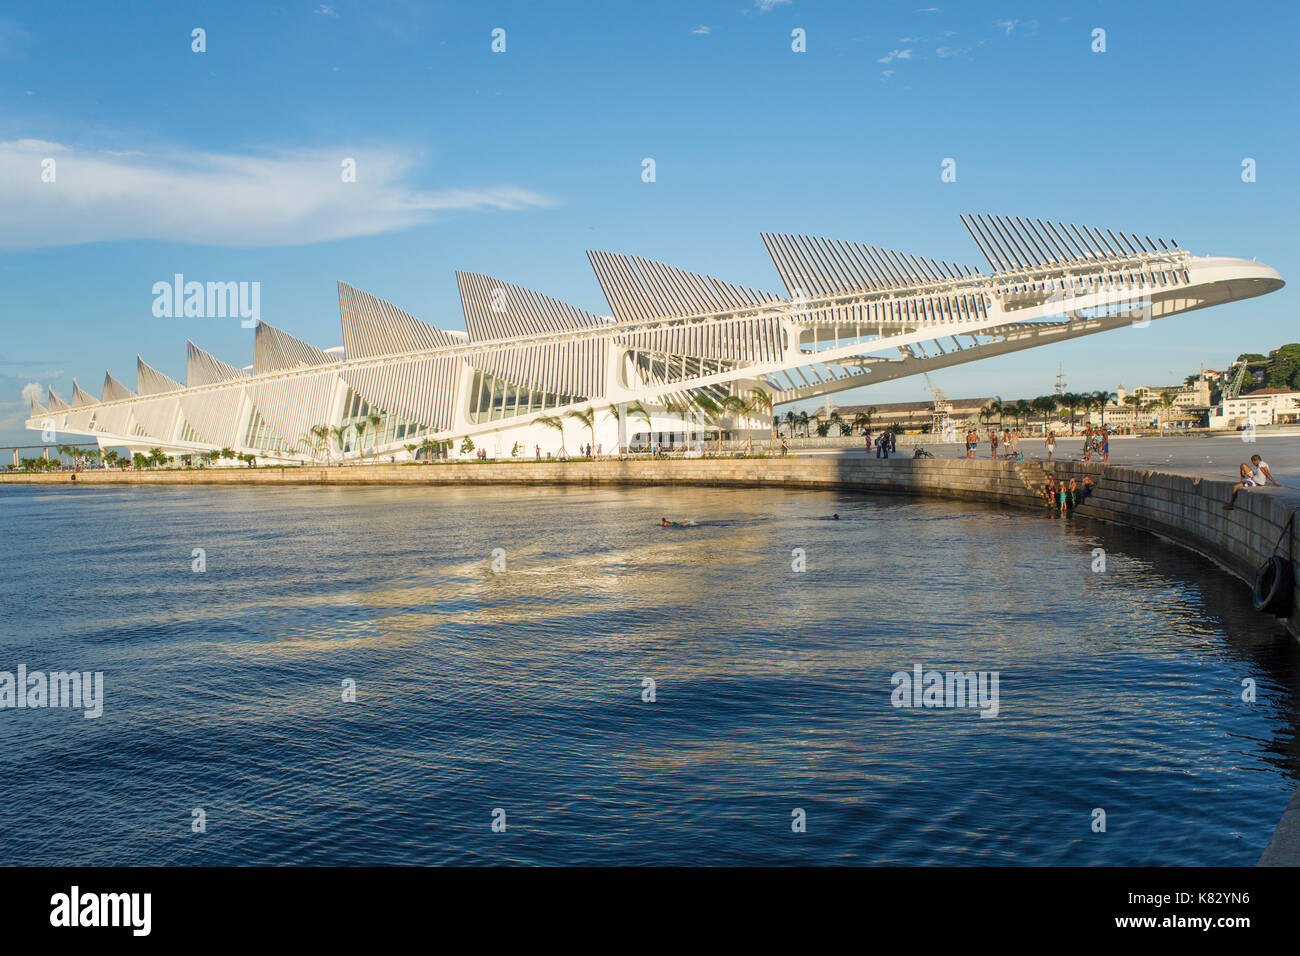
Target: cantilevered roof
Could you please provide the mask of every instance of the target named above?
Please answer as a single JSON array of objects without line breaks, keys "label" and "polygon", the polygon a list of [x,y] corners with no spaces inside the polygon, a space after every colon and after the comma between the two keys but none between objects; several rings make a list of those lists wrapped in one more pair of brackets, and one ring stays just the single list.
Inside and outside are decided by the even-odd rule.
[{"label": "cantilevered roof", "polygon": [[73,384],[73,390],[71,404],[74,407],[96,404],[99,402],[82,389],[74,377]]},{"label": "cantilevered roof", "polygon": [[457,278],[470,342],[483,341],[598,327],[609,324],[606,319],[540,293],[480,274],[456,271]]},{"label": "cantilevered roof", "polygon": [[188,353],[187,358],[186,387],[189,388],[247,377],[247,372],[226,363],[187,340]]},{"label": "cantilevered roof", "polygon": [[1085,263],[1120,257],[1169,254],[1181,251],[1176,242],[1146,237],[1060,222],[1054,224],[1040,219],[990,215],[964,215],[959,217],[992,268],[997,271],[1011,271],[1057,264]]},{"label": "cantilevered roof", "polygon": [[141,357],[137,354],[137,391],[141,396],[150,395],[179,390],[184,387],[179,383],[145,363]]},{"label": "cantilevered roof", "polygon": [[763,233],[761,238],[790,296],[816,297],[848,292],[889,289],[974,275],[973,269],[852,242],[800,235]]},{"label": "cantilevered roof", "polygon": [[588,258],[617,321],[650,320],[675,316],[717,312],[732,308],[744,308],[778,300],[775,295],[718,280],[706,275],[690,272],[639,257],[605,252],[587,251]]},{"label": "cantilevered roof", "polygon": [[421,321],[393,304],[340,281],[338,285],[340,314],[346,359],[352,359],[424,351],[459,343],[461,339]]},{"label": "cantilevered roof", "polygon": [[259,321],[255,334],[253,370],[254,375],[289,369],[337,364],[339,359],[267,323]]},{"label": "cantilevered roof", "polygon": [[114,378],[111,373],[106,371],[105,379],[102,396],[102,402],[111,402],[134,397],[135,393],[123,385]]}]

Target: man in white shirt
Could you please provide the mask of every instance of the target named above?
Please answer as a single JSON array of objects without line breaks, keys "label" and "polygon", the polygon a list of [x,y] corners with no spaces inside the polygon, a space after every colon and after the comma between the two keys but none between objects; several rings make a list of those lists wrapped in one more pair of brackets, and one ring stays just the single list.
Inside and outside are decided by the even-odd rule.
[{"label": "man in white shirt", "polygon": [[1272,475],[1267,463],[1263,461],[1261,456],[1257,454],[1252,456],[1249,464],[1244,463],[1241,467],[1241,481],[1233,487],[1230,497],[1229,502],[1224,505],[1225,510],[1231,510],[1234,506],[1236,496],[1243,488],[1256,487],[1262,487],[1270,483],[1277,487],[1281,487]]}]

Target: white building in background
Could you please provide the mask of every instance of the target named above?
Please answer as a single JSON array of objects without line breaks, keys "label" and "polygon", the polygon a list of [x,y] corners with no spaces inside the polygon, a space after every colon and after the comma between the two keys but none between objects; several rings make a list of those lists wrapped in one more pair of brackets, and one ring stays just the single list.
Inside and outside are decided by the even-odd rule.
[{"label": "white building in background", "polygon": [[[27,428],[95,438],[102,447],[156,448],[176,457],[226,448],[267,461],[404,458],[420,442],[470,439],[494,458],[552,453],[592,442],[605,453],[653,441],[679,445],[685,435],[756,426],[768,435],[772,407],[1273,292],[1285,284],[1276,270],[1247,259],[1192,256],[1173,243],[1087,227],[1001,216],[962,216],[962,222],[989,263],[990,273],[860,244],[794,235],[764,234],[762,239],[786,290],[784,296],[750,289],[633,256],[600,252],[587,253],[613,314],[600,316],[518,286],[474,273],[457,273],[466,331],[435,328],[381,299],[339,282],[342,347],[324,351],[264,322],[256,326],[251,370],[229,364],[190,343],[183,385],[138,358],[134,390],[108,373],[98,400],[75,384],[69,401],[49,390],[47,407],[33,401]],[[751,399],[748,411],[711,412],[727,398]],[[312,435],[323,427],[343,430],[327,450]],[[592,413],[592,428],[571,416]]]},{"label": "white building in background", "polygon": [[1209,424],[1211,428],[1235,428],[1253,423],[1256,427],[1277,424],[1293,424],[1300,420],[1300,392],[1281,389],[1263,389],[1230,399],[1225,398],[1221,403],[1210,410]]}]

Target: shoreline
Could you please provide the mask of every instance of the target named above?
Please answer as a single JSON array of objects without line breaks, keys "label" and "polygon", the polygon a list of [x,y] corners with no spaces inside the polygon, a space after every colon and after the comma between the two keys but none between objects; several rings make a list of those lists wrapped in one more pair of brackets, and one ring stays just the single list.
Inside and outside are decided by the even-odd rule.
[{"label": "shoreline", "polygon": [[[1222,508],[1234,483],[1150,468],[1065,461],[1030,461],[793,456],[784,458],[629,459],[618,460],[285,467],[127,471],[95,469],[78,472],[0,474],[0,485],[42,485],[68,489],[131,485],[179,486],[432,485],[696,486],[830,490],[980,501],[1025,510],[1046,510],[1039,492],[1048,474],[1064,479],[1091,477],[1097,484],[1094,493],[1076,510],[1079,515],[1144,530],[1202,555],[1253,588],[1255,571],[1275,550],[1289,555],[1293,572],[1291,614],[1282,620],[1293,639],[1300,636],[1300,575],[1295,574],[1300,544],[1300,522],[1291,520],[1300,507],[1300,492],[1292,489],[1243,490],[1231,512]],[[1300,794],[1297,790],[1260,859],[1260,865],[1300,866]]]}]

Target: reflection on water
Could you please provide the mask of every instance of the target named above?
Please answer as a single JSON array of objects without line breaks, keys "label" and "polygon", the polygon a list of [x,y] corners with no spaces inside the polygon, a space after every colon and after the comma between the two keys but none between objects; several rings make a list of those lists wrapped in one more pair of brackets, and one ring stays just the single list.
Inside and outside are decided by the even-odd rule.
[{"label": "reflection on water", "polygon": [[[1,863],[851,863],[1252,864],[1296,785],[1297,647],[1249,608],[1245,586],[1198,558],[1148,536],[1098,524],[939,502],[769,490],[340,488],[46,489],[0,488],[10,558],[0,572],[5,627],[0,668],[104,670],[105,714],[96,721],[62,710],[0,710]],[[974,711],[892,709],[890,674],[916,665],[1001,672],[1000,717],[982,721]],[[698,528],[659,528],[660,516],[698,519]],[[207,833],[190,833],[193,808],[207,812]],[[792,808],[807,811],[807,833],[791,832]],[[1095,807],[1107,810],[1107,833],[1089,830]],[[1257,703],[1241,702],[1242,679],[1257,681]],[[205,549],[207,572],[191,572],[192,549]],[[507,832],[490,830],[495,807],[507,811]],[[1106,573],[1092,573],[1093,548],[1106,550]],[[792,573],[793,550],[802,548],[808,571]],[[341,700],[346,679],[356,680],[356,703]],[[490,569],[495,548],[504,549],[505,573]],[[644,678],[655,681],[656,701],[642,701]]]}]

